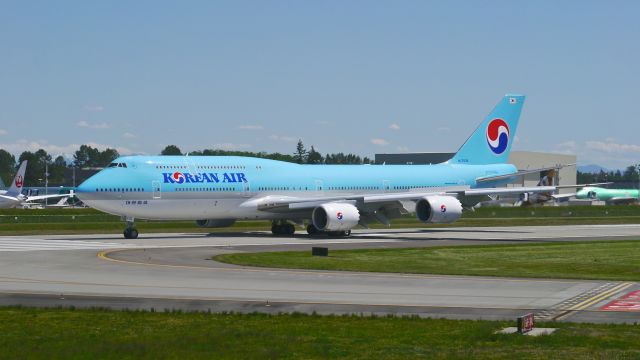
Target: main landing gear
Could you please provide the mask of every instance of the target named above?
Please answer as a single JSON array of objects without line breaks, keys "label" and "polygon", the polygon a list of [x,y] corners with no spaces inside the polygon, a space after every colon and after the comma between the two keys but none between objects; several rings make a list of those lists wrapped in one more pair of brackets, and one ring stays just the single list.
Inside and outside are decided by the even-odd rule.
[{"label": "main landing gear", "polygon": [[276,220],[278,221],[273,221],[272,225],[271,230],[274,235],[293,235],[295,232],[295,226],[292,224],[284,220]]},{"label": "main landing gear", "polygon": [[[285,220],[276,220],[272,222],[272,226],[271,230],[274,235],[293,235],[295,232],[295,226]],[[311,236],[319,235],[323,235],[331,237],[349,237],[351,234],[351,230],[337,231],[328,231],[320,230],[313,225],[314,224],[309,224],[306,229],[308,234]]]},{"label": "main landing gear", "polygon": [[313,225],[314,224],[309,224],[307,227],[307,232],[310,236],[319,235],[327,235],[331,237],[349,237],[351,234],[351,230],[339,231],[326,231],[320,230]]},{"label": "main landing gear", "polygon": [[127,218],[126,221],[127,224],[125,229],[123,233],[125,238],[128,239],[134,239],[138,238],[139,233],[134,224],[134,219],[132,218]]}]

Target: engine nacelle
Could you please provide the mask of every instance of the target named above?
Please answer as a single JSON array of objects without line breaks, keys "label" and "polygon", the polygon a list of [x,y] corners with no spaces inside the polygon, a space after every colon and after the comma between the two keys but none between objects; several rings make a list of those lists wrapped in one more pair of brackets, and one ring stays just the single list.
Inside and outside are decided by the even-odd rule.
[{"label": "engine nacelle", "polygon": [[459,219],[462,214],[462,206],[460,201],[454,197],[450,196],[445,196],[435,195],[433,196],[427,196],[419,200],[416,204],[416,216],[420,221],[428,223],[450,223]]},{"label": "engine nacelle", "polygon": [[202,220],[196,220],[196,224],[201,227],[212,228],[227,227],[231,226],[235,223],[236,219],[204,219]]},{"label": "engine nacelle", "polygon": [[325,231],[338,231],[349,230],[355,227],[358,223],[360,219],[360,215],[358,209],[353,205],[346,203],[327,203],[319,206],[314,209],[312,215],[312,220],[313,224],[318,230]]}]

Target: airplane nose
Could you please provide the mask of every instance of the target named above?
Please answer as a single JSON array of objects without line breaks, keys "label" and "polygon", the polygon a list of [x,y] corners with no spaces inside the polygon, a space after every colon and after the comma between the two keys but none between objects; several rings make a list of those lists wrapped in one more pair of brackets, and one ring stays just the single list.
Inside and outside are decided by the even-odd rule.
[{"label": "airplane nose", "polygon": [[86,193],[95,191],[95,189],[92,189],[91,184],[91,179],[87,179],[78,186],[77,185],[76,192],[79,193]]},{"label": "airplane nose", "polygon": [[98,182],[96,178],[97,175],[94,175],[80,184],[76,189],[76,194],[82,201],[82,197],[96,192],[97,186],[96,186]]},{"label": "airplane nose", "polygon": [[81,200],[89,193],[89,186],[87,183],[87,181],[85,181],[76,187],[75,193],[77,197]]}]

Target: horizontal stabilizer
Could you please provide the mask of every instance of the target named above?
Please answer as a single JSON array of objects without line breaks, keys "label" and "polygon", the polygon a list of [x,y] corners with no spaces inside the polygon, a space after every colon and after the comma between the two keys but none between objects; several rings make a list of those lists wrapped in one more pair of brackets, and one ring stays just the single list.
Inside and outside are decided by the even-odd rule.
[{"label": "horizontal stabilizer", "polygon": [[495,181],[524,176],[530,174],[538,173],[551,170],[558,170],[565,167],[574,166],[577,164],[573,164],[559,165],[558,166],[542,168],[529,170],[523,170],[516,173],[502,175],[483,177],[476,179],[476,182],[481,183],[491,182]]}]

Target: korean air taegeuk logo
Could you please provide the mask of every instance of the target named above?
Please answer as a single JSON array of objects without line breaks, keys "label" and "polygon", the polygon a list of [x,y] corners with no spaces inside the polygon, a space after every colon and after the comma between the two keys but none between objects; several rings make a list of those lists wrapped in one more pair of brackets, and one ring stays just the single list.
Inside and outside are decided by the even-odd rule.
[{"label": "korean air taegeuk logo", "polygon": [[487,127],[486,137],[488,145],[492,152],[497,155],[504,153],[508,146],[510,138],[510,132],[508,124],[502,119],[497,118],[490,121]]}]

